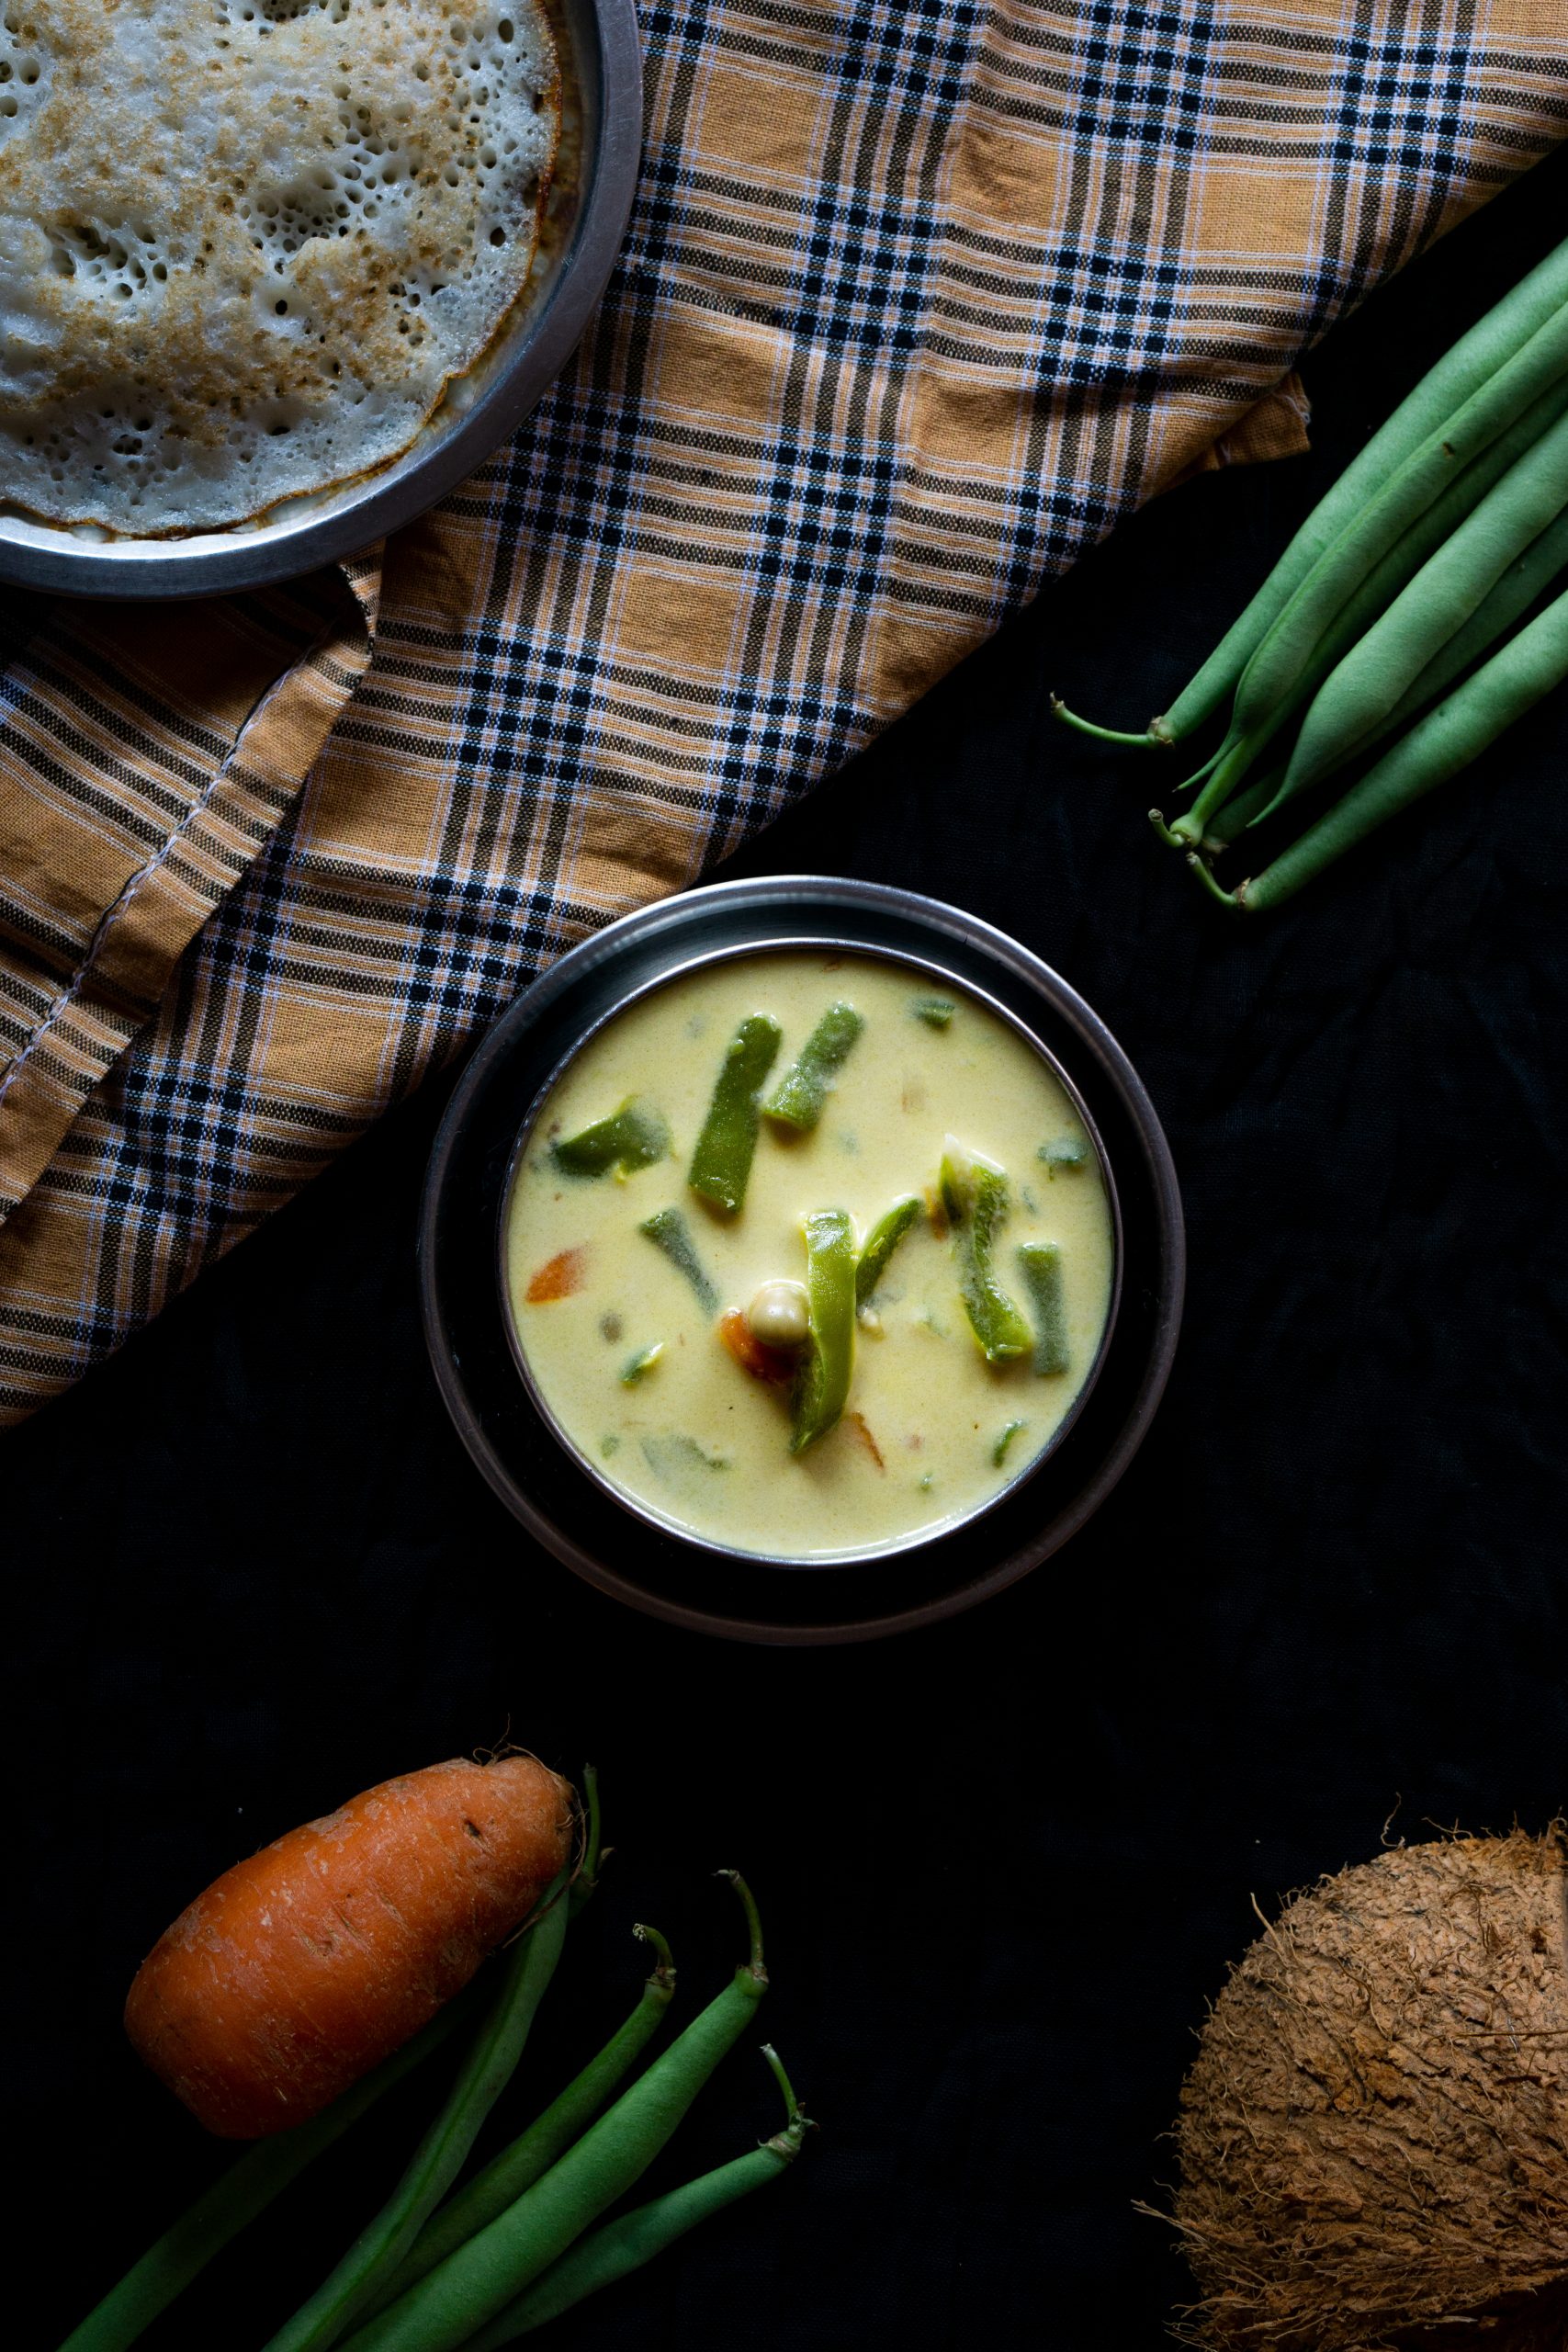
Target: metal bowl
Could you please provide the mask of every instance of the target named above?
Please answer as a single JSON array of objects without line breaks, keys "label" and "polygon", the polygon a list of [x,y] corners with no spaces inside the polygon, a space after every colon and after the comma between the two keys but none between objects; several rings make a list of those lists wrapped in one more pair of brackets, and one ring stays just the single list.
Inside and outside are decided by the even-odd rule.
[{"label": "metal bowl", "polygon": [[[1092,1113],[1068,1070],[1032,1028],[995,997],[961,982],[948,964],[884,947],[877,960],[900,966],[917,981],[959,990],[970,1002],[978,1002],[1032,1049],[1064,1091],[1091,1145],[1100,1169],[1111,1230],[1111,1277],[1104,1324],[1092,1361],[1064,1416],[1039,1452],[1025,1460],[1007,1482],[967,1511],[935,1529],[891,1538],[862,1549],[822,1554],[740,1550],[689,1529],[609,1476],[563,1428],[534,1374],[509,1298],[508,1235],[513,1192],[548,1098],[570,1064],[602,1029],[636,1001],[719,963],[754,957],[757,949],[743,942],[682,958],[608,1010],[572,1045],[540,1087],[515,1143],[500,1202],[494,1230],[495,1267],[509,1345],[518,1372],[536,1410],[579,1468],[632,1515],[660,1533],[672,1532],[697,1549],[756,1565],[830,1574],[852,1565],[901,1558],[987,1516],[1040,1472],[1067,1438],[1089,1401],[1113,1343],[1122,1283],[1122,1224],[1116,1180]],[[813,934],[771,941],[769,954],[799,949],[851,957],[861,952],[853,937]]]},{"label": "metal bowl", "polygon": [[[1176,1174],[1157,1116],[1126,1056],[1092,1010],[1051,969],[1013,940],[954,909],[902,891],[858,882],[788,876],[710,886],[626,916],[568,954],[521,996],[481,1041],[456,1090],[434,1145],[422,1209],[418,1259],[424,1329],[438,1384],[460,1436],[497,1494],[543,1547],[601,1590],[649,1614],[723,1637],[772,1644],[811,1645],[865,1640],[952,1616],[1014,1583],[1057,1552],[1104,1501],[1141,1443],[1166,1385],[1176,1346],[1184,1287],[1184,1235]],[[717,1554],[632,1515],[623,1499],[601,1487],[557,1437],[518,1375],[494,1243],[519,1135],[548,1078],[604,1018],[642,989],[709,956],[806,943],[920,961],[1000,1006],[1043,1043],[1085,1105],[1113,1179],[1122,1214],[1122,1303],[1097,1379],[1069,1432],[988,1512],[919,1546],[860,1564],[802,1570],[740,1554]]]},{"label": "metal bowl", "polygon": [[531,279],[477,367],[454,385],[408,450],[389,465],[335,490],[287,503],[260,522],[169,538],[113,537],[94,527],[53,526],[0,514],[0,582],[47,594],[121,599],[204,596],[244,591],[297,576],[350,556],[413,519],[449,492],[517,430],[570,356],[606,285],[623,238],[636,187],[641,138],[641,56],[634,0],[546,0],[560,62],[562,119],[557,163]]}]

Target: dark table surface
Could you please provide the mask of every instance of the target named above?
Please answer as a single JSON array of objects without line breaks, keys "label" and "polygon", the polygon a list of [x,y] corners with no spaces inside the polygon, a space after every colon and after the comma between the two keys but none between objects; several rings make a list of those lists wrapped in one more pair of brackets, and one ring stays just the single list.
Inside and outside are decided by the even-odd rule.
[{"label": "dark table surface", "polygon": [[[1413,379],[1568,225],[1568,159],[1548,164],[1376,297],[1306,364],[1316,412],[1310,458],[1195,481],[1134,520],[732,869],[863,875],[956,900],[1043,953],[1102,1012],[1139,1065],[1168,1129],[1185,1189],[1192,1256],[1188,1320],[1171,1391],[1141,1459],[1093,1526],[1026,1585],[947,1628],[863,1649],[782,1655],[711,1644],[618,1611],[529,1544],[472,1470],[440,1408],[417,1325],[412,1250],[420,1183],[444,1089],[409,1105],[106,1368],[4,1442],[9,1713],[28,1800],[14,1876],[25,2168],[14,2217],[27,2269],[56,2303],[36,2341],[55,2338],[214,2166],[214,2151],[129,2053],[118,2015],[134,1965],[173,1913],[235,1855],[389,1772],[511,1736],[565,1768],[598,1761],[618,1852],[532,2067],[547,2090],[631,1998],[636,1917],[666,1929],[693,1992],[720,1981],[736,1939],[714,1866],[743,1865],[762,1895],[775,1971],[770,2026],[824,2129],[792,2178],[558,2328],[564,2348],[1154,2347],[1185,2284],[1162,2227],[1134,2211],[1170,2175],[1165,2129],[1204,2005],[1279,1894],[1431,1824],[1542,1826],[1568,1795],[1565,1160],[1568,1157],[1568,694],[1522,725],[1479,769],[1254,932],[1226,924],[1144,828],[1148,771],[1056,731],[1046,692],[1132,724],[1162,704],[1241,605],[1301,515]],[[234,2254],[150,2343],[246,2352],[337,2247],[405,2140],[390,2109],[386,2131],[295,2199],[294,2225]],[[721,2160],[774,2125],[761,2063],[737,2056],[691,2120],[674,2173]]]}]

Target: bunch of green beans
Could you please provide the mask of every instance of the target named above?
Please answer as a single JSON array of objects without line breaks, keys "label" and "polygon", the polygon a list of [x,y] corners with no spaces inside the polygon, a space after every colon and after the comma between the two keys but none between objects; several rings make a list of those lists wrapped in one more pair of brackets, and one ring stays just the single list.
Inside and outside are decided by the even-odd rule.
[{"label": "bunch of green beans", "polygon": [[[1192,796],[1175,818],[1150,811],[1158,836],[1183,853],[1212,896],[1239,912],[1279,905],[1371,831],[1462,767],[1568,673],[1558,605],[1528,617],[1568,563],[1568,243],[1553,253],[1434,367],[1306,520],[1257,596],[1183,695],[1140,736],[1090,727],[1053,701],[1065,722],[1115,743],[1173,746],[1224,717],[1224,737],[1178,792]],[[1314,813],[1303,834],[1232,890],[1216,881],[1211,865],[1299,803]],[[1258,775],[1259,756],[1284,736],[1286,753]]]},{"label": "bunch of green beans", "polygon": [[[728,1871],[747,1921],[748,1952],[732,1980],[667,2052],[623,2087],[662,2021],[674,1992],[674,1967],[662,1936],[639,1926],[657,1960],[635,2008],[603,2049],[533,2123],[461,2188],[452,2187],[484,2119],[512,2073],[565,1944],[573,1911],[564,1872],[510,1954],[454,2083],[396,2188],[323,2283],[268,2342],[264,2352],[442,2352],[505,2345],[638,2267],[705,2219],[788,2169],[809,2128],[775,2052],[764,2051],[786,2104],[785,2127],[751,2154],[605,2222],[599,2218],[636,2183],[672,2134],[713,2071],[754,2018],[768,1984],[757,1906],[743,1879]],[[467,1996],[314,2123],[260,2145],[204,2197],[68,2337],[62,2352],[125,2352],[205,2264],[387,2088],[475,2009]],[[588,1849],[570,1893],[592,1892],[599,1857],[597,1792],[592,1792]]]}]

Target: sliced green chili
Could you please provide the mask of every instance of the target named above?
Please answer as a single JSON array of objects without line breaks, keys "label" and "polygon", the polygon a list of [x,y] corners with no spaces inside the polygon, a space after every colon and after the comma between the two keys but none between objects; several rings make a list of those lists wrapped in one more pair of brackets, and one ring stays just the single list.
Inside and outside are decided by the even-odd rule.
[{"label": "sliced green chili", "polygon": [[596,2228],[574,2245],[464,2348],[464,2352],[495,2352],[642,2266],[710,2216],[784,2175],[799,2153],[812,2123],[800,2108],[781,2062],[770,2044],[761,2050],[786,2102],[786,2123],[780,2132],[738,2159]]},{"label": "sliced green chili", "polygon": [[913,1016],[930,1028],[943,1030],[950,1025],[957,1008],[953,1001],[935,996],[924,996],[915,1000],[911,1006]]},{"label": "sliced green chili", "polygon": [[457,2352],[548,2268],[601,2214],[636,2182],[671,2136],[716,2065],[751,2022],[768,1983],[756,1914],[749,1891],[733,1872],[731,1876],[749,1914],[750,1953],[724,1991],[532,2188],[351,2339],[346,2352]]},{"label": "sliced green chili", "polygon": [[908,1195],[899,1199],[874,1225],[859,1257],[855,1271],[855,1299],[857,1307],[866,1306],[875,1290],[897,1247],[919,1218],[924,1204],[918,1195]]},{"label": "sliced green chili", "polygon": [[1006,1424],[998,1435],[992,1448],[991,1460],[994,1466],[1002,1467],[1014,1439],[1026,1428],[1026,1423],[1021,1419],[1014,1419]]},{"label": "sliced green chili", "polygon": [[628,1358],[619,1375],[620,1385],[629,1387],[638,1385],[660,1362],[665,1351],[665,1343],[660,1341],[640,1349]]},{"label": "sliced green chili", "polygon": [[639,1223],[638,1230],[654,1243],[691,1285],[704,1311],[712,1316],[717,1312],[720,1303],[719,1293],[701,1262],[684,1216],[678,1208],[665,1207]]},{"label": "sliced green chili", "polygon": [[557,1140],[550,1148],[553,1160],[563,1172],[575,1177],[596,1178],[617,1167],[624,1174],[655,1163],[668,1155],[671,1142],[668,1125],[659,1109],[645,1098],[631,1095],[613,1114],[587,1126],[571,1137]]},{"label": "sliced green chili", "polygon": [[1018,1263],[1029,1295],[1033,1323],[1032,1370],[1041,1376],[1061,1374],[1069,1369],[1069,1354],[1059,1247],[1055,1243],[1023,1244],[1017,1251]]},{"label": "sliced green chili", "polygon": [[611,2041],[534,2122],[428,2221],[398,2272],[366,2315],[374,2316],[512,2205],[581,2136],[661,2026],[675,1988],[675,1973],[669,1947],[657,1931],[639,1925],[634,1932],[654,1949],[657,1963],[644,1984],[637,2004]]},{"label": "sliced green chili", "polygon": [[816,1129],[836,1075],[864,1028],[863,1019],[852,1006],[841,1001],[831,1005],[819,1019],[795,1062],[763,1107],[768,1119],[802,1135]]},{"label": "sliced green chili", "polygon": [[829,1209],[811,1213],[803,1220],[807,1262],[808,1340],[793,1396],[792,1453],[800,1453],[825,1434],[840,1418],[847,1397],[852,1368],[856,1303],[855,1256],[852,1224],[847,1211]]},{"label": "sliced green chili", "polygon": [[733,1216],[743,1203],[759,1129],[758,1094],[777,1054],[782,1036],[780,1026],[767,1014],[752,1014],[741,1022],[727,1047],[704,1126],[697,1139],[687,1179],[691,1190],[715,1206]]},{"label": "sliced green chili", "polygon": [[1036,1157],[1048,1170],[1048,1181],[1052,1181],[1057,1171],[1080,1171],[1088,1163],[1089,1155],[1087,1141],[1082,1136],[1062,1135],[1039,1147]]},{"label": "sliced green chili", "polygon": [[950,1139],[940,1168],[939,1191],[951,1227],[953,1259],[964,1306],[974,1335],[988,1363],[1007,1363],[1029,1353],[1032,1339],[1026,1321],[996,1278],[992,1264],[993,1241],[1009,1210],[1009,1183],[1004,1170],[976,1155],[966,1153]]},{"label": "sliced green chili", "polygon": [[461,2168],[487,2114],[512,2075],[564,1944],[569,1909],[564,1873],[546,1897],[546,1909],[509,1954],[502,1985],[489,2018],[479,2030],[441,2111],[428,2127],[395,2189],[322,2284],[269,2341],[265,2352],[320,2352],[336,2343],[402,2258]]}]

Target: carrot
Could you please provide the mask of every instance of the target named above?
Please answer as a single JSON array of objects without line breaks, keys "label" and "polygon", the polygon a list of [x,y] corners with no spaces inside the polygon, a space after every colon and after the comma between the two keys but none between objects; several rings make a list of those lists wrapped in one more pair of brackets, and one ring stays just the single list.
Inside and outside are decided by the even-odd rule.
[{"label": "carrot", "polygon": [[209,2131],[227,2138],[257,2138],[308,2120],[412,2035],[471,1978],[485,1955],[517,1928],[569,1858],[573,1823],[570,1785],[532,1758],[515,1754],[482,1766],[458,1758],[380,1783],[326,1817],[301,1826],[222,1874],[164,1933],[132,1981],[124,2022],[140,2055]]},{"label": "carrot", "polygon": [[858,1411],[852,1411],[845,1416],[845,1421],[880,1470],[885,1470],[886,1464],[876,1441],[863,1415]]},{"label": "carrot", "polygon": [[787,1385],[795,1377],[799,1363],[795,1355],[789,1351],[766,1346],[755,1338],[743,1310],[732,1307],[725,1312],[716,1327],[719,1340],[739,1365],[753,1377],[776,1385]]},{"label": "carrot", "polygon": [[530,1304],[551,1303],[571,1295],[582,1288],[586,1280],[586,1250],[581,1245],[561,1251],[536,1270],[529,1281],[525,1293],[525,1302]]}]

